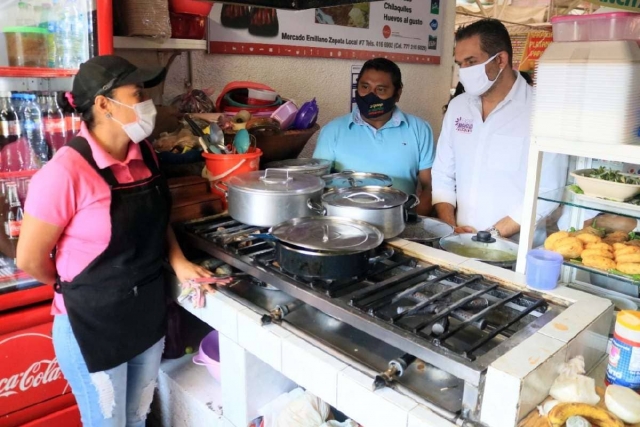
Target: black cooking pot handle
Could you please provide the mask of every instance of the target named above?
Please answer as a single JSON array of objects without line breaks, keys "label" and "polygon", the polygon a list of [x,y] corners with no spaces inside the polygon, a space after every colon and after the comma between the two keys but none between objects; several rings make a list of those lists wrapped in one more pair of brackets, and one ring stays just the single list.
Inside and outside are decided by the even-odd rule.
[{"label": "black cooking pot handle", "polygon": [[326,208],[323,205],[319,204],[311,199],[307,199],[307,207],[318,215],[321,216],[326,216],[327,212]]},{"label": "black cooking pot handle", "polygon": [[384,251],[384,252],[377,256],[369,259],[369,263],[371,264],[375,264],[381,261],[391,258],[394,254],[395,253],[393,249],[389,248]]},{"label": "black cooking pot handle", "polygon": [[406,210],[412,209],[413,208],[419,205],[420,201],[418,197],[414,194],[412,194],[407,197],[409,197],[407,202],[405,202],[404,206]]}]

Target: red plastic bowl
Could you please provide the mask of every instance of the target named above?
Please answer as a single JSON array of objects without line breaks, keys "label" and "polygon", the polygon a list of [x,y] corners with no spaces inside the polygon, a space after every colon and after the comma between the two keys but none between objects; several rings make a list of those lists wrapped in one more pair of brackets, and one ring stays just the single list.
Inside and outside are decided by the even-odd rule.
[{"label": "red plastic bowl", "polygon": [[213,2],[202,1],[194,0],[170,0],[170,10],[175,13],[181,13],[197,15],[202,16],[208,16],[213,6]]}]

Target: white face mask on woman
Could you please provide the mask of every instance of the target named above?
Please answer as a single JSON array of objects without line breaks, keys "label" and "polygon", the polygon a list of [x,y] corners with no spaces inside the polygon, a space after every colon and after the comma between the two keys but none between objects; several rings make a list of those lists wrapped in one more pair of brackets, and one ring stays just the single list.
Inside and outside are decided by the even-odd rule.
[{"label": "white face mask on woman", "polygon": [[152,134],[155,124],[157,113],[153,100],[149,100],[130,106],[110,98],[110,100],[118,104],[134,110],[138,119],[132,123],[124,124],[111,116],[112,119],[121,125],[123,130],[134,143],[138,143],[146,139]]},{"label": "white face mask on woman", "polygon": [[497,80],[503,70],[501,69],[496,77],[493,81],[488,78],[486,71],[486,65],[497,57],[498,53],[483,63],[464,68],[459,68],[459,77],[460,81],[464,87],[465,92],[475,96],[481,96],[489,90]]}]

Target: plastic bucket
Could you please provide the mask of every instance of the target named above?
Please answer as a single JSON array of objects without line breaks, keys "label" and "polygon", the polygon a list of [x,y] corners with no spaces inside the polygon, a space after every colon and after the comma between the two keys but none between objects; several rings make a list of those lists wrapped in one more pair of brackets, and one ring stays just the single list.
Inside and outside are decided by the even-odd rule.
[{"label": "plastic bucket", "polygon": [[249,172],[256,171],[259,169],[260,158],[263,153],[260,149],[255,149],[257,151],[243,154],[220,154],[202,153],[208,173],[208,178],[212,185],[212,192],[220,196],[225,210],[227,206],[226,195],[214,186],[217,182],[224,181],[233,176]]},{"label": "plastic bucket", "polygon": [[551,251],[543,250],[532,250],[527,254],[526,275],[526,282],[529,287],[538,290],[551,290],[556,288],[558,282],[563,261],[563,257],[559,254]]},{"label": "plastic bucket", "polygon": [[192,359],[194,364],[204,366],[206,367],[209,373],[216,381],[220,382],[220,365],[219,336],[218,331],[213,330],[200,342],[199,351]]}]

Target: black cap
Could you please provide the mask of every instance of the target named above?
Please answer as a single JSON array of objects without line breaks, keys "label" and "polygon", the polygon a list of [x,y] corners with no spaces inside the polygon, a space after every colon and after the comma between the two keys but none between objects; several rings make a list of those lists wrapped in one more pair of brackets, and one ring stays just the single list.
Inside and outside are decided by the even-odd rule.
[{"label": "black cap", "polygon": [[145,88],[155,87],[163,81],[167,72],[166,68],[142,69],[138,68],[122,57],[111,55],[97,56],[80,65],[79,70],[73,81],[72,95],[75,106],[79,111],[87,110],[93,104],[96,97],[104,94],[118,87],[133,84],[141,84]]}]

